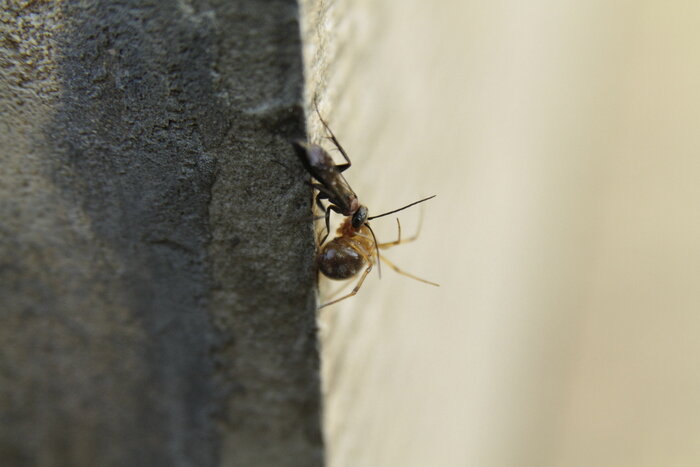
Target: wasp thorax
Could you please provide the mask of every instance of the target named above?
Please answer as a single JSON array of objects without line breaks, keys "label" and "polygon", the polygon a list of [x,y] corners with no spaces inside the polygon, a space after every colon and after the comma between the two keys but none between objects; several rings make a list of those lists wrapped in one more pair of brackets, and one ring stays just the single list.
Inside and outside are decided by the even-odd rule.
[{"label": "wasp thorax", "polygon": [[326,276],[332,279],[340,280],[350,278],[357,274],[363,267],[365,263],[365,258],[342,238],[336,238],[325,245],[319,255],[318,262],[320,271]]}]

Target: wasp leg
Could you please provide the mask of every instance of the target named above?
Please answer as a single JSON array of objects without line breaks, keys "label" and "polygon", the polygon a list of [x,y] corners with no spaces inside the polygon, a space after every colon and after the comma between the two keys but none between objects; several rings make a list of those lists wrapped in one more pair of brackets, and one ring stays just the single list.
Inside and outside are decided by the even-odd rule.
[{"label": "wasp leg", "polygon": [[314,184],[311,185],[315,188],[320,190],[315,199],[316,204],[320,210],[325,214],[319,217],[314,217],[314,220],[325,219],[325,233],[321,239],[320,239],[318,244],[322,245],[330,234],[330,210],[342,215],[342,211],[340,211],[337,207],[333,205],[326,206],[321,202],[329,198],[325,191],[321,191],[322,186]]},{"label": "wasp leg", "polygon": [[351,292],[346,295],[335,300],[333,300],[320,306],[319,309],[335,304],[341,301],[356,295],[373,266],[371,261],[368,266],[363,273],[358,282]]},{"label": "wasp leg", "polygon": [[342,215],[342,211],[340,211],[337,207],[333,205],[329,205],[327,209],[325,211],[325,222],[326,232],[325,234],[319,243],[319,245],[322,245],[325,241],[329,235],[330,231],[330,212],[333,211],[337,213]]},{"label": "wasp leg", "polygon": [[314,106],[319,119],[330,136],[329,137],[341,153],[344,158],[348,164],[336,165],[336,169],[341,172],[351,167],[351,162],[346,152],[337,139],[332,131],[328,125],[322,117],[318,108],[317,100],[318,99],[314,98]]},{"label": "wasp leg", "polygon": [[328,199],[327,195],[325,193],[319,192],[315,198],[315,202],[318,208],[325,214],[327,208],[323,205],[322,200],[327,199]]},{"label": "wasp leg", "polygon": [[314,189],[318,190],[319,192],[317,198],[320,196],[321,199],[329,199],[332,194],[328,191],[324,185],[318,183],[306,182],[306,183]]},{"label": "wasp leg", "polygon": [[386,264],[396,272],[405,276],[424,283],[438,287],[439,287],[439,284],[420,278],[402,270],[390,261],[384,256],[380,255],[382,260]]},{"label": "wasp leg", "polygon": [[320,210],[325,214],[317,219],[325,219],[325,225],[326,229],[325,233],[322,238],[319,242],[319,245],[323,244],[329,235],[330,231],[330,209],[338,213],[342,214],[335,206],[331,205],[327,207],[323,205],[322,200],[326,200],[329,199],[329,195],[326,190],[324,186],[316,183],[311,183],[312,187],[318,190],[318,193],[315,199],[316,204]]}]

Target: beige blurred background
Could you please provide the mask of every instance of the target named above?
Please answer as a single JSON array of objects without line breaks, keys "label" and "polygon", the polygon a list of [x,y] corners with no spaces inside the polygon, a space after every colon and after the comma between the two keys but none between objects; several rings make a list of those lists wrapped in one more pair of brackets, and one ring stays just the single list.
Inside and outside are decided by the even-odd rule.
[{"label": "beige blurred background", "polygon": [[[384,269],[381,281],[374,271],[357,296],[321,312],[326,439],[330,466],[697,466],[700,458],[700,2],[625,1],[470,1],[370,0],[310,1],[305,2],[308,81],[322,94],[321,107],[355,163],[346,177],[374,214],[434,193],[439,196],[425,205],[423,227],[418,241],[386,252],[388,257],[410,272],[441,283],[440,289],[423,285]],[[383,242],[395,238],[395,220],[390,218],[372,223]],[[405,233],[413,232],[419,223],[420,208],[400,214]],[[321,135],[317,120],[310,115],[311,133]]]}]

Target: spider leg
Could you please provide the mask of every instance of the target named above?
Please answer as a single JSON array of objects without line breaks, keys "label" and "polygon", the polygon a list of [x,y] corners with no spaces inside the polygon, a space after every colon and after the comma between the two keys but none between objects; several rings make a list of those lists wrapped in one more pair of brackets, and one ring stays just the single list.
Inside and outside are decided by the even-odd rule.
[{"label": "spider leg", "polygon": [[439,284],[423,279],[406,272],[399,268],[385,257],[382,255],[380,255],[385,264],[386,264],[396,272],[405,276],[424,283],[438,287],[439,287]]},{"label": "spider leg", "polygon": [[335,304],[341,301],[356,295],[373,266],[371,261],[368,266],[363,273],[358,282],[351,292],[339,298],[326,303],[320,306],[319,309]]},{"label": "spider leg", "polygon": [[420,221],[419,226],[416,232],[412,237],[402,238],[402,231],[400,222],[397,217],[398,236],[397,240],[390,242],[382,243],[377,246],[381,249],[387,249],[400,244],[407,243],[414,241],[418,238],[422,225],[422,215]]}]

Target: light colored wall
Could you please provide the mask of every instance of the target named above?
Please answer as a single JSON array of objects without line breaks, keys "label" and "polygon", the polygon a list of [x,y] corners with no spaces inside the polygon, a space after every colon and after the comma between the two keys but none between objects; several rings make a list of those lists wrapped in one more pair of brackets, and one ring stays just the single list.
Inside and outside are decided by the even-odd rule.
[{"label": "light colored wall", "polygon": [[[425,205],[423,226],[419,241],[389,251],[387,255],[406,270],[442,284],[437,290],[385,270],[381,280],[373,273],[357,297],[321,312],[325,402],[325,430],[330,466],[686,466],[700,463],[700,123],[700,5],[696,2],[419,1],[419,0],[306,2],[307,24],[315,38],[306,50],[311,89],[319,89],[323,109],[354,162],[346,177],[375,214],[435,193],[439,196]],[[382,241],[395,236],[394,219],[374,222]],[[409,233],[417,226],[420,208],[400,214],[403,226]],[[310,117],[312,131],[319,135],[317,119]]]}]

